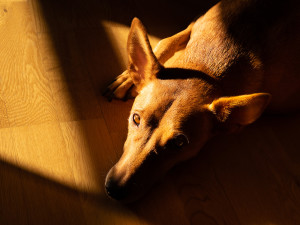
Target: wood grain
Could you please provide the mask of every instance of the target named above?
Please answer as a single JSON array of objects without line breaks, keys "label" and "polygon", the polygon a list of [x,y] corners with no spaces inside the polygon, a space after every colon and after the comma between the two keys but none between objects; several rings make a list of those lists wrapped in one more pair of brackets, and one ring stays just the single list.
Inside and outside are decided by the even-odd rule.
[{"label": "wood grain", "polygon": [[238,134],[216,137],[205,146],[197,157],[176,167],[141,200],[131,205],[123,205],[108,198],[104,191],[104,181],[107,171],[120,157],[127,132],[127,120],[133,100],[125,102],[117,101],[109,102],[100,95],[104,87],[126,68],[126,41],[131,19],[136,15],[144,22],[151,35],[151,41],[154,46],[159,39],[173,34],[184,28],[199,13],[204,11],[214,2],[187,0],[183,2],[163,1],[101,1],[95,0],[41,1],[35,0],[21,1],[11,0],[0,2],[0,220],[0,224],[11,225],[59,224],[148,225],[192,225],[206,224],[221,225],[225,224],[240,225],[258,224],[267,225],[300,225],[300,141],[300,115],[266,116],[261,119]]},{"label": "wood grain", "polygon": [[1,93],[2,105],[5,105],[5,110],[8,120],[3,126],[18,126],[36,124],[43,122],[56,120],[56,114],[53,107],[49,84],[44,74],[43,67],[40,67],[41,62],[39,52],[37,46],[37,38],[32,21],[32,17],[28,14],[28,5],[25,3],[16,3],[7,5],[1,5],[1,9],[5,14],[0,27],[0,43],[1,65],[0,69],[1,77]]}]

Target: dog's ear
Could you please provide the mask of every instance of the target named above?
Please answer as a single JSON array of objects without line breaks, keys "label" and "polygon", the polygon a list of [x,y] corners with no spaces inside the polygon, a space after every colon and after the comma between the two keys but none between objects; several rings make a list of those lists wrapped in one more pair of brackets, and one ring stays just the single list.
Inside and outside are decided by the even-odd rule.
[{"label": "dog's ear", "polygon": [[128,38],[127,48],[129,63],[129,67],[128,69],[132,77],[133,81],[136,86],[138,90],[147,82],[152,79],[156,78],[156,75],[162,66],[159,63],[152,50],[147,34],[146,29],[138,18],[134,18],[132,22],[131,27]]},{"label": "dog's ear", "polygon": [[247,125],[252,123],[259,118],[265,109],[271,99],[271,95],[267,93],[257,93],[253,94],[228,97],[222,97],[213,101],[208,107],[208,108],[216,117],[219,122],[225,123],[230,126],[234,127],[238,127]]}]

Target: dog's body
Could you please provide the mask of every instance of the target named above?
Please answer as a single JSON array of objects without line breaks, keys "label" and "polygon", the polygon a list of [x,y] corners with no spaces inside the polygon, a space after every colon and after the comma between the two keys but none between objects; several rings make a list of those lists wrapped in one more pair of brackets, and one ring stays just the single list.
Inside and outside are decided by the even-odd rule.
[{"label": "dog's body", "polygon": [[159,177],[177,163],[192,157],[196,154],[209,138],[220,132],[232,132],[253,122],[260,116],[265,109],[274,113],[298,110],[300,106],[300,73],[299,64],[300,36],[299,27],[300,21],[298,2],[288,1],[252,0],[238,1],[228,0],[217,4],[204,15],[194,22],[185,30],[171,37],[162,40],[152,52],[145,29],[138,19],[133,20],[128,40],[129,67],[108,89],[107,95],[113,94],[115,98],[124,98],[127,94],[138,95],[133,106],[129,122],[128,138],[124,146],[124,152],[120,160],[110,171],[106,180],[106,188],[109,195],[114,198],[121,200],[130,200],[140,195]]}]

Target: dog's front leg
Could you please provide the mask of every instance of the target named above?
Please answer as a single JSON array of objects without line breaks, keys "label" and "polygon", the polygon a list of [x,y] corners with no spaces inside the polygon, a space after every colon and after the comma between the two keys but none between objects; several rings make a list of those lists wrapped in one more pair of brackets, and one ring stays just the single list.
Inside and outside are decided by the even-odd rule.
[{"label": "dog's front leg", "polygon": [[136,97],[138,93],[137,93],[135,85],[134,86],[133,81],[128,70],[125,70],[121,75],[117,76],[115,80],[107,87],[103,95],[110,101],[114,98],[119,99],[126,101],[127,99]]}]

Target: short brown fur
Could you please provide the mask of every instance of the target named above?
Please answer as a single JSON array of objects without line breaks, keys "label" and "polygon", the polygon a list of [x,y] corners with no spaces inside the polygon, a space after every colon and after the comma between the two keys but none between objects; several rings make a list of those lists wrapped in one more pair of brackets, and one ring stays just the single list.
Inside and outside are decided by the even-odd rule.
[{"label": "short brown fur", "polygon": [[145,28],[137,18],[133,20],[130,31],[127,44],[129,63],[128,70],[121,74],[113,84],[109,86],[106,95],[121,99],[130,96],[136,97],[129,120],[129,130],[122,157],[107,175],[106,182],[107,193],[113,198],[123,201],[132,201],[143,195],[151,185],[177,163],[190,158],[197,154],[203,145],[213,136],[219,133],[235,131],[257,120],[265,110],[272,113],[296,111],[300,106],[299,46],[300,42],[299,28],[299,7],[297,1],[278,1],[260,0],[230,1],[224,0],[213,7],[205,14],[179,33],[173,36],[162,40],[152,52]]}]

